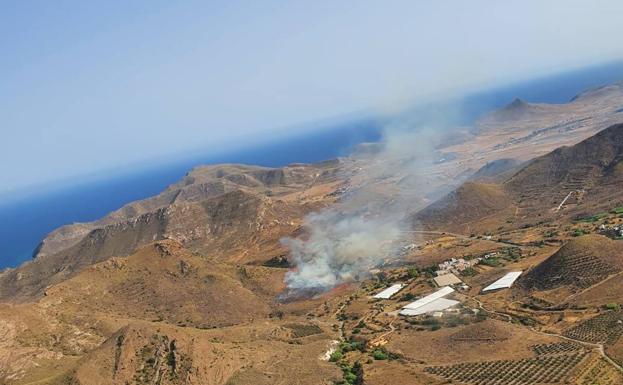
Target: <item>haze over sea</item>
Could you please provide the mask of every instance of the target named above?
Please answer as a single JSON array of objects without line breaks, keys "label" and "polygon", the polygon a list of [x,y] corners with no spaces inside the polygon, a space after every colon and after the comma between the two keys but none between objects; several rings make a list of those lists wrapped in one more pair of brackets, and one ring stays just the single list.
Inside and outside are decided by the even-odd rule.
[{"label": "haze over sea", "polygon": [[[209,155],[209,148],[204,155],[182,161],[156,165],[113,175],[86,183],[76,182],[40,191],[22,192],[22,196],[13,194],[0,203],[0,268],[16,266],[30,259],[38,244],[45,235],[56,228],[65,224],[95,220],[131,201],[142,199],[157,194],[169,185],[177,181],[192,168],[201,164],[230,163],[242,163],[273,167],[283,166],[292,163],[320,161],[344,155],[355,145],[362,142],[380,140],[383,123],[378,117],[365,117],[318,130],[314,132],[244,149]],[[518,97],[530,102],[564,103],[585,89],[623,80],[623,63],[617,62],[519,83],[468,95],[462,101],[462,121],[457,123],[468,123],[484,112],[503,106]]]}]

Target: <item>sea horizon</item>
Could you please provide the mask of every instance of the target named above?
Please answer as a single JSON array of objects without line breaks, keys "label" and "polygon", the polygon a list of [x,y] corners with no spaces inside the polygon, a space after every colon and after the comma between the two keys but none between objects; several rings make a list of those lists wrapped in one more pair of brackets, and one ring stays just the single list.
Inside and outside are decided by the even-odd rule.
[{"label": "sea horizon", "polygon": [[[208,153],[169,164],[158,163],[153,166],[112,175],[91,181],[85,184],[71,183],[67,186],[55,186],[45,193],[30,195],[22,199],[3,198],[10,203],[0,204],[0,265],[1,269],[16,267],[32,258],[34,250],[48,233],[63,225],[96,220],[128,203],[155,195],[180,179],[192,168],[203,164],[240,163],[271,167],[281,167],[294,163],[312,163],[346,155],[358,143],[380,141],[383,127],[381,119],[371,116],[322,130],[242,149],[211,156]],[[623,62],[615,62],[522,82],[508,86],[477,92],[461,98],[463,121],[457,123],[468,124],[483,113],[503,106],[518,97],[532,103],[565,103],[582,91],[623,79]]]}]

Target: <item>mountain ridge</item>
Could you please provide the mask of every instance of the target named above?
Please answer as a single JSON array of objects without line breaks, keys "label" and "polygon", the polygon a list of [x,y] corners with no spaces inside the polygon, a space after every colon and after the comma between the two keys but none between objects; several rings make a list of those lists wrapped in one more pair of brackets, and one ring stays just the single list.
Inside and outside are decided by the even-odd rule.
[{"label": "mountain ridge", "polygon": [[[606,207],[603,200],[612,196],[612,189],[623,182],[623,123],[610,126],[591,137],[571,147],[562,147],[529,162],[497,185],[488,185],[476,182],[468,182],[462,185],[458,189],[414,215],[414,220],[433,228],[463,228],[469,222],[477,221],[502,211],[514,207],[514,213],[506,212],[507,217],[518,217],[520,223],[522,217],[537,215],[546,217],[555,215],[552,211],[567,195],[576,191],[586,199],[593,198],[596,206]],[[491,195],[492,186],[497,186],[495,195]],[[569,211],[577,213],[578,207]]]}]

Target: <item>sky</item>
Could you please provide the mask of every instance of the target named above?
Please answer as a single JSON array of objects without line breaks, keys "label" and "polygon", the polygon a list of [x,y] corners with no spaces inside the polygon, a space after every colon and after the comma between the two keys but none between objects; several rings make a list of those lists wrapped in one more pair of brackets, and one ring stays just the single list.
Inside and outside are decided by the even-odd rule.
[{"label": "sky", "polygon": [[312,122],[361,112],[392,113],[417,101],[622,58],[623,2],[619,0],[482,1],[478,0],[402,1],[178,1],[24,1],[3,2],[0,13],[0,194],[90,173],[180,157],[196,151],[217,151],[313,127]]}]

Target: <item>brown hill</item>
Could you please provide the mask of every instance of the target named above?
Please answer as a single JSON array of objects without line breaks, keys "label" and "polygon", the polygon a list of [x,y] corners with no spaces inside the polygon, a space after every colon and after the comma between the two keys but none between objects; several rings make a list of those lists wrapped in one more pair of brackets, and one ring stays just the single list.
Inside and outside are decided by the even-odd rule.
[{"label": "brown hill", "polygon": [[79,304],[80,309],[65,309],[69,312],[96,312],[126,318],[164,321],[171,324],[184,325],[203,328],[219,327],[241,323],[253,318],[267,317],[270,312],[270,305],[279,288],[264,284],[245,287],[245,283],[264,277],[278,284],[282,281],[282,270],[248,266],[243,268],[223,264],[190,252],[174,241],[162,241],[143,248],[127,258],[113,258],[85,269],[74,277],[47,289],[45,294],[49,299],[62,298],[62,303]]},{"label": "brown hill", "polygon": [[143,246],[156,240],[173,239],[186,245],[196,251],[209,253],[213,257],[229,260],[241,259],[244,255],[249,261],[255,258],[264,244],[263,253],[270,253],[271,249],[279,246],[278,240],[283,236],[292,232],[296,228],[295,224],[283,221],[288,218],[300,218],[302,215],[299,209],[283,201],[274,201],[269,198],[251,194],[243,191],[234,191],[204,201],[176,203],[127,221],[92,230],[86,237],[70,248],[48,256],[40,257],[18,269],[9,271],[0,276],[0,298],[26,298],[39,295],[49,285],[70,277],[82,269],[113,256],[124,256]]},{"label": "brown hill", "polygon": [[[280,169],[227,165],[198,168],[189,173],[184,179],[154,198],[132,203],[94,223],[66,226],[54,232],[44,240],[36,259],[17,268],[0,274],[0,300],[28,300],[41,295],[47,286],[71,277],[86,267],[114,256],[126,256],[143,246],[158,240],[172,239],[197,252],[204,253],[220,260],[244,263],[267,260],[284,252],[279,239],[294,232],[306,212],[324,204],[322,200],[314,200],[312,195],[298,197],[298,193],[316,185],[327,185],[329,189],[338,178],[338,162],[325,162],[315,165],[295,165]],[[323,189],[317,192],[324,198]],[[335,198],[327,197],[327,203]]]},{"label": "brown hill", "polygon": [[572,102],[583,101],[587,101],[594,102],[597,100],[602,100],[610,96],[620,94],[623,89],[623,81],[619,81],[612,84],[609,84],[589,89],[582,92],[577,95],[571,100]]},{"label": "brown hill", "polygon": [[336,180],[340,162],[336,160],[310,165],[292,165],[282,168],[270,168],[242,165],[229,165],[201,166],[192,170],[180,181],[170,186],[161,193],[153,197],[130,203],[95,222],[75,224],[64,226],[52,232],[42,241],[35,254],[35,258],[53,255],[78,243],[92,231],[127,222],[137,221],[142,217],[149,214],[155,215],[158,211],[175,204],[198,202],[218,197],[228,193],[238,191],[265,196],[282,196],[308,187],[312,184]]},{"label": "brown hill", "polygon": [[207,330],[184,329],[168,326],[134,322],[121,329],[106,340],[98,349],[94,350],[81,359],[78,363],[62,377],[67,383],[94,384],[145,384],[156,383],[164,385],[183,384],[229,385],[312,384],[331,384],[338,380],[341,374],[336,365],[315,358],[323,353],[328,341],[324,334],[316,338],[298,338],[295,343],[270,340],[270,331],[275,326],[258,325],[254,326]]},{"label": "brown hill", "polygon": [[462,328],[457,332],[451,335],[449,338],[457,343],[487,343],[506,340],[511,336],[508,330],[502,327],[498,323],[492,322],[482,322],[480,323],[472,324]]},{"label": "brown hill", "polygon": [[329,383],[340,378],[336,365],[315,358],[323,355],[330,340],[336,338],[329,326],[318,320],[313,322],[290,315],[284,307],[277,318],[270,315],[281,305],[274,303],[275,296],[282,288],[284,270],[255,266],[235,266],[193,253],[170,239],[147,245],[129,257],[109,259],[84,269],[72,278],[51,286],[39,301],[21,305],[0,304],[0,382],[53,384],[62,383],[98,384],[107,383],[149,383],[158,377],[161,384],[195,383],[210,384],[252,384],[287,383],[317,384],[319,375]]},{"label": "brown hill", "polygon": [[597,124],[604,128],[616,122],[616,116],[619,112],[621,105],[621,99],[623,95],[623,81],[587,90],[574,97],[570,102],[561,104],[530,103],[518,98],[504,107],[486,114],[477,120],[475,130],[481,133],[490,133],[513,132],[520,134],[523,128],[530,128],[534,130],[523,136],[515,136],[514,144],[532,137],[540,137],[540,142],[547,140],[547,136],[554,133],[567,133],[587,128],[592,125]]},{"label": "brown hill", "polygon": [[554,113],[562,107],[558,105],[548,104],[537,104],[529,103],[521,99],[517,98],[507,105],[486,115],[479,119],[477,126],[486,127],[491,127],[500,122],[518,121],[524,119],[533,119],[536,117]]},{"label": "brown hill", "polygon": [[623,270],[623,243],[598,235],[587,235],[570,240],[554,254],[519,278],[518,283],[523,289],[544,291],[555,289],[565,286],[572,292],[590,287]]},{"label": "brown hill", "polygon": [[511,207],[512,201],[502,187],[498,185],[472,182],[466,182],[458,188],[439,200],[430,205],[416,214],[415,220],[426,227],[450,230],[456,230],[463,227],[461,225],[471,222],[476,219],[482,219],[488,216],[500,213],[500,212]]},{"label": "brown hill", "polygon": [[[561,215],[571,216],[587,210],[608,210],[616,206],[617,192],[623,184],[623,124],[618,124],[609,127],[595,135],[571,147],[562,147],[529,162],[500,184],[494,185],[486,185],[481,183],[467,182],[448,195],[416,214],[414,219],[429,227],[443,229],[464,229],[466,224],[478,222],[482,225],[487,225],[482,220],[489,217],[491,226],[504,223],[507,218],[517,218],[516,225],[520,225],[523,220],[532,220],[537,216],[543,217]],[[569,205],[559,213],[555,209],[571,191],[583,197],[583,206]],[[509,212],[509,208],[514,208],[513,213]],[[574,198],[573,203],[580,203]]]},{"label": "brown hill", "polygon": [[546,155],[533,160],[505,182],[506,188],[516,192],[519,197],[530,201],[536,195],[543,196],[562,197],[570,191],[575,190],[598,191],[618,184],[623,176],[621,162],[623,158],[623,124],[616,124],[571,147],[561,147]]}]

